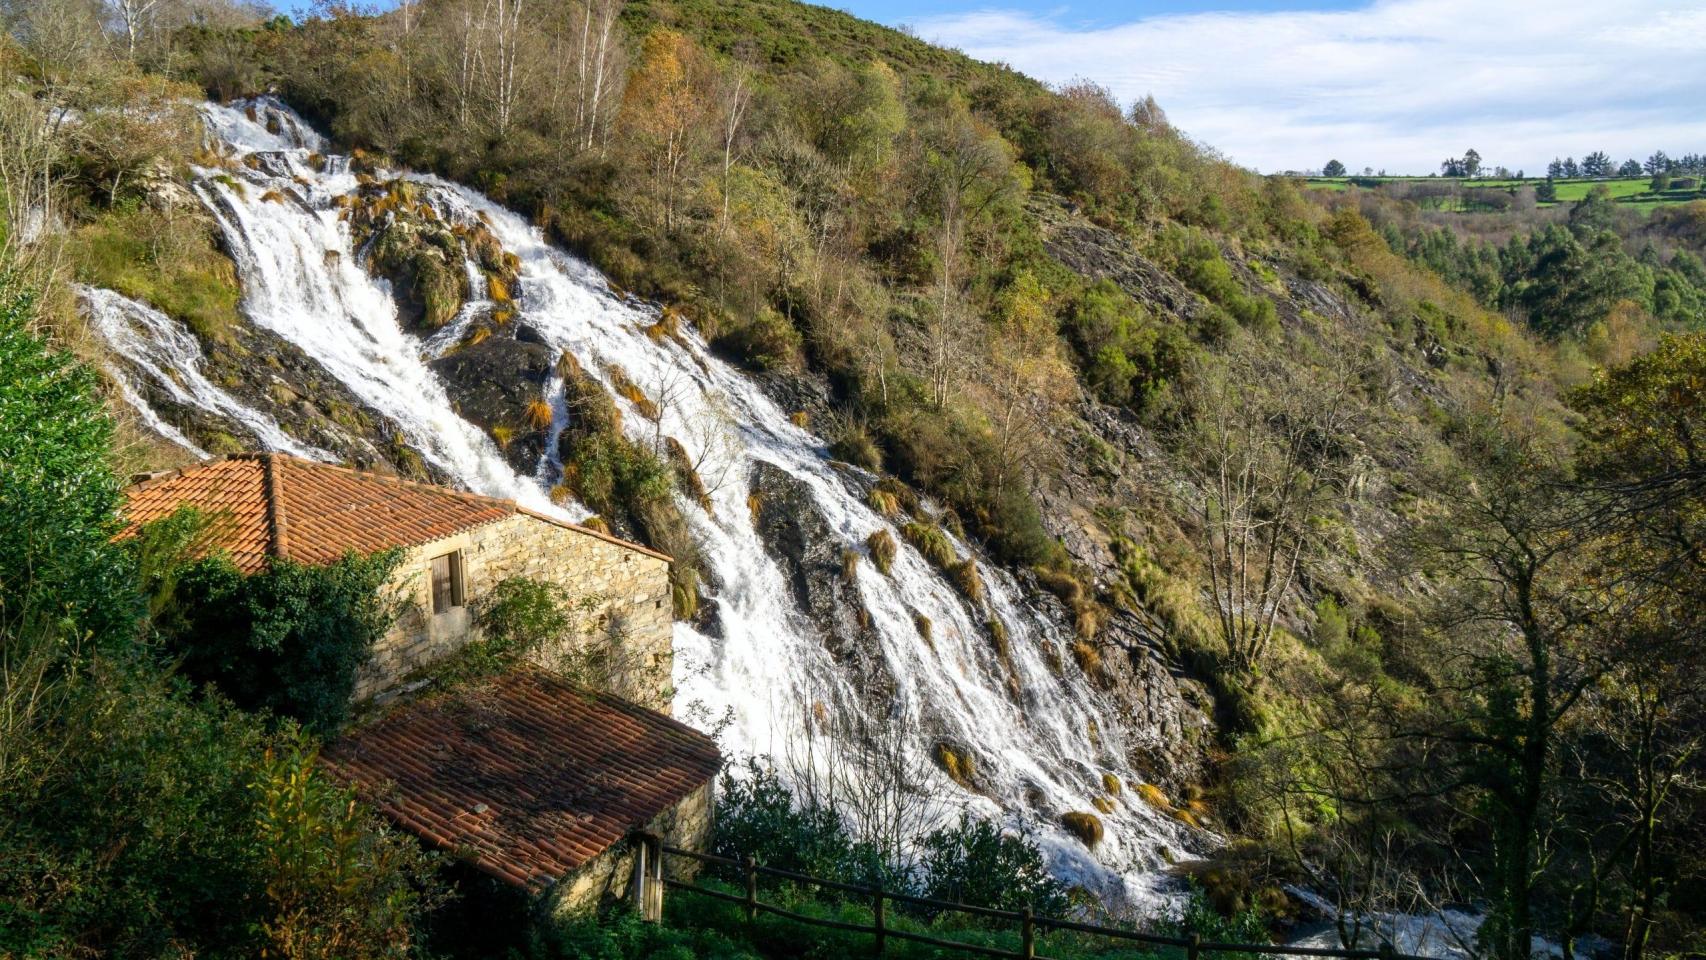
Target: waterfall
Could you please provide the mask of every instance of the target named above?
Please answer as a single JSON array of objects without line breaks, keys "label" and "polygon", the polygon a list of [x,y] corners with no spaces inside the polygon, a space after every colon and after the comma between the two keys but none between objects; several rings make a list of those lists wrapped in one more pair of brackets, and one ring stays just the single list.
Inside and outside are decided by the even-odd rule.
[{"label": "waterfall", "polygon": [[[1121,729],[1107,695],[1082,675],[1071,654],[1071,629],[1042,611],[1009,572],[985,562],[969,543],[953,540],[960,557],[975,557],[987,593],[983,607],[971,603],[865,501],[871,477],[831,459],[821,439],[796,425],[755,381],[713,355],[699,334],[684,324],[678,336],[647,336],[658,309],[615,293],[595,269],[553,247],[524,218],[459,185],[404,171],[388,171],[413,181],[440,218],[455,223],[483,223],[519,261],[518,317],[554,350],[570,352],[588,374],[605,379],[614,364],[661,403],[655,425],[619,398],[634,440],[675,437],[708,480],[710,509],[685,496],[679,504],[701,548],[719,628],[675,627],[677,714],[718,727],[725,752],[778,755],[798,752],[827,712],[871,709],[855,675],[825,648],[753,523],[747,501],[750,477],[765,463],[800,483],[841,549],[864,554],[867,535],[886,528],[901,546],[889,575],[859,562],[851,586],[868,612],[875,659],[894,683],[884,720],[909,733],[904,752],[934,794],[971,814],[1031,829],[1055,873],[1121,905],[1153,903],[1165,861],[1202,846],[1203,835],[1147,804],[1135,789],[1110,790],[1107,774],[1134,788],[1148,779],[1129,763],[1130,748],[1155,732]],[[580,517],[585,509],[554,505],[546,494],[559,467],[549,447],[534,476],[518,475],[485,433],[458,415],[429,361],[454,347],[468,312],[426,341],[403,331],[389,286],[363,270],[337,202],[359,188],[348,159],[328,156],[325,142],[281,103],[266,99],[202,108],[212,146],[233,163],[197,170],[194,188],[215,218],[239,270],[245,319],[299,347],[372,409],[390,420],[429,463],[469,489]],[[108,293],[84,293],[92,315],[147,316],[147,323],[101,324],[116,351],[139,369],[174,372],[198,406],[241,418],[262,444],[315,455],[279,430],[229,408],[191,383],[195,363],[173,322],[137,304],[119,309]],[[1061,812],[1099,809],[1106,836],[1093,852],[1058,825]],[[947,776],[930,758],[941,741],[956,743],[977,766],[975,790]],[[997,656],[988,637],[991,619],[1006,628],[1011,666]],[[545,387],[560,425],[567,416],[555,378]]]},{"label": "waterfall", "polygon": [[[183,324],[152,308],[109,290],[79,285],[74,288],[81,309],[113,349],[155,388],[177,403],[196,409],[216,422],[231,423],[266,447],[302,456],[331,459],[329,452],[297,441],[273,419],[231,395],[203,374],[204,355],[199,341]],[[204,458],[208,453],[156,412],[144,398],[133,373],[110,367],[108,371],[124,399],[138,411],[144,423],[165,437]]]}]

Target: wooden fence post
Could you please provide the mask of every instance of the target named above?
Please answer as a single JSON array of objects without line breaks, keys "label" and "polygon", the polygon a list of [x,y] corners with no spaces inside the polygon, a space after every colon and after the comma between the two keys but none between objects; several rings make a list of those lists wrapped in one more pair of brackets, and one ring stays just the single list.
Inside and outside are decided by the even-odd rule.
[{"label": "wooden fence post", "polygon": [[749,854],[745,859],[745,909],[749,923],[754,922],[756,918],[758,905],[756,860],[754,856]]},{"label": "wooden fence post", "polygon": [[1189,960],[1199,960],[1200,954],[1200,934],[1194,933],[1190,936],[1187,955]]},{"label": "wooden fence post", "polygon": [[1036,955],[1035,940],[1034,912],[1032,906],[1026,905],[1023,909],[1022,916],[1021,939],[1021,956],[1027,960],[1034,960]]},{"label": "wooden fence post", "polygon": [[886,943],[885,895],[879,880],[873,891],[874,949],[876,954],[881,955],[885,952]]},{"label": "wooden fence post", "polygon": [[1382,960],[1394,960],[1395,954],[1395,946],[1389,941],[1382,941],[1379,946],[1378,951]]}]

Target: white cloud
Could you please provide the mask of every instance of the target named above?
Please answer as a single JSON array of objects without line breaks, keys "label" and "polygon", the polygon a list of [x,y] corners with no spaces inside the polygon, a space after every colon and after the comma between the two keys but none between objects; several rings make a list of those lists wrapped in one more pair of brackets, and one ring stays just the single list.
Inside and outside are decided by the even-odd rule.
[{"label": "white cloud", "polygon": [[1661,149],[1674,153],[1706,151],[1706,5],[1644,0],[1379,0],[1362,9],[1330,12],[1210,13],[1157,16],[1109,26],[1075,27],[1061,14],[1049,17],[1002,9],[922,18],[913,24],[920,36],[1054,83],[1085,77],[1109,87],[1124,102],[1152,92],[1177,126],[1239,162],[1264,171],[1315,168],[1334,156],[1352,167],[1424,173],[1473,146],[1487,163],[1540,172],[1550,158],[1606,150],[1619,160]]}]

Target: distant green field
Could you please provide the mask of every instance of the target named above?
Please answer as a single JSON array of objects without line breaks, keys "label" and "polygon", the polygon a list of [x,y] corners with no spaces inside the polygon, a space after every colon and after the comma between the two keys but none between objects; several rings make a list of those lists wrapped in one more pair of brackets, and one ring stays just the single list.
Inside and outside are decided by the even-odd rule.
[{"label": "distant green field", "polygon": [[[1650,192],[1650,177],[1632,178],[1556,180],[1557,203],[1569,203],[1584,199],[1594,187],[1605,186],[1615,201],[1636,205],[1648,210],[1658,206],[1706,199],[1706,193],[1699,189],[1684,191],[1673,190],[1658,194]],[[1538,185],[1542,180],[1538,178],[1518,179],[1472,179],[1429,177],[1305,177],[1307,188],[1332,192],[1343,192],[1355,186],[1351,181],[1389,183],[1411,182],[1460,184],[1470,189],[1507,188]]]}]

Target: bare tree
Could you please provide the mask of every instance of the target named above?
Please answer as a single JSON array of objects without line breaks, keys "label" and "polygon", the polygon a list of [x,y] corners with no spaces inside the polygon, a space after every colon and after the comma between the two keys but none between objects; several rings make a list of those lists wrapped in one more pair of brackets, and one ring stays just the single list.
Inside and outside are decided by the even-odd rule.
[{"label": "bare tree", "polygon": [[799,705],[807,719],[805,738],[788,743],[780,768],[802,806],[833,810],[848,827],[856,841],[869,845],[885,864],[907,866],[915,862],[913,842],[948,823],[952,809],[941,793],[930,786],[940,776],[916,747],[924,741],[915,715],[899,702],[860,703],[826,694]]},{"label": "bare tree", "polygon": [[737,63],[724,78],[722,140],[723,151],[721,184],[722,202],[720,229],[726,234],[729,224],[730,186],[730,175],[734,153],[734,146],[751,99],[751,68],[744,63]]},{"label": "bare tree", "polygon": [[145,30],[152,27],[157,14],[168,4],[168,0],[107,0],[109,8],[124,31],[127,57],[133,61],[136,57],[138,44]]},{"label": "bare tree", "polygon": [[1199,433],[1198,456],[1190,466],[1194,485],[1192,505],[1201,531],[1219,629],[1231,665],[1242,672],[1258,668],[1267,656],[1282,610],[1298,576],[1300,565],[1321,537],[1319,521],[1346,498],[1348,458],[1341,447],[1353,437],[1355,371],[1348,362],[1336,362],[1307,384],[1292,380],[1287,372],[1247,350],[1233,354],[1223,367],[1201,366],[1189,394]]}]

